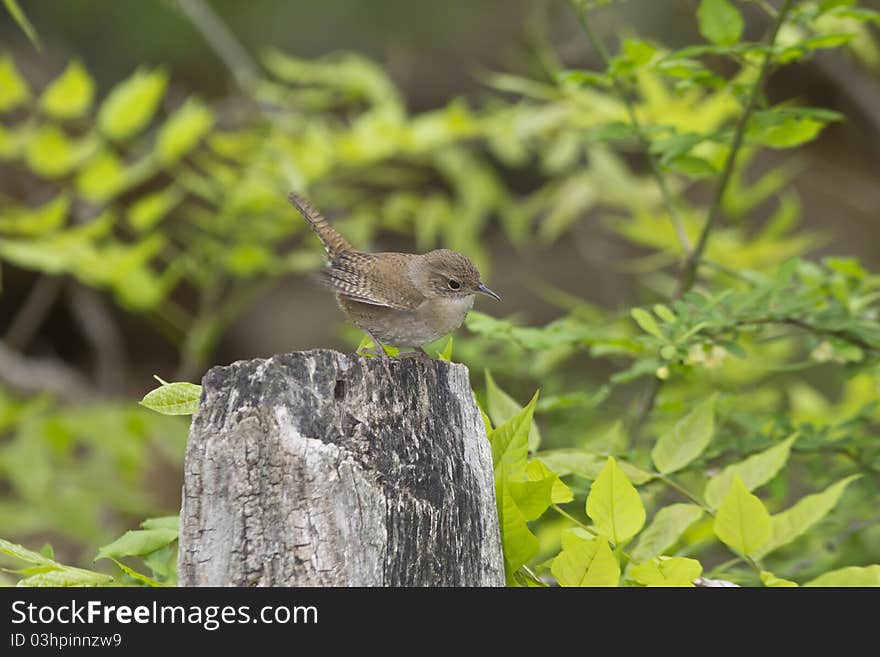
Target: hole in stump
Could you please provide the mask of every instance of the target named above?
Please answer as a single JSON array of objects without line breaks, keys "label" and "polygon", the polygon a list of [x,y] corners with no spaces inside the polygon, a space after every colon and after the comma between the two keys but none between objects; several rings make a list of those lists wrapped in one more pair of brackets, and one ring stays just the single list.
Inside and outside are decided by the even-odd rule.
[{"label": "hole in stump", "polygon": [[336,400],[340,400],[344,399],[345,395],[345,381],[341,379],[336,381],[334,392],[334,396]]}]

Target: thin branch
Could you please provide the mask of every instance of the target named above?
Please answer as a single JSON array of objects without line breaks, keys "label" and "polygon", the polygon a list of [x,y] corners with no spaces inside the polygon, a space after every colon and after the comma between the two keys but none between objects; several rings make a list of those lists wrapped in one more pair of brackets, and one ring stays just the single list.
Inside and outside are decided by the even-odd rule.
[{"label": "thin branch", "polygon": [[179,7],[202,36],[233,74],[238,84],[244,89],[248,89],[250,85],[259,75],[259,69],[251,57],[229,29],[217,15],[208,3],[203,0],[177,0]]},{"label": "thin branch", "polygon": [[97,394],[93,387],[78,371],[62,362],[54,359],[25,357],[0,342],[0,381],[5,387],[23,394],[35,394],[48,393],[65,402],[76,403],[95,398]]},{"label": "thin branch", "polygon": [[865,351],[874,352],[880,351],[880,346],[872,344],[860,337],[852,334],[846,330],[834,329],[830,329],[819,327],[799,318],[793,317],[786,317],[776,318],[769,317],[765,318],[759,318],[741,321],[738,325],[783,324],[797,327],[814,334],[833,337],[857,346]]},{"label": "thin branch", "polygon": [[785,0],[776,17],[767,40],[767,51],[763,59],[757,79],[753,85],[745,107],[736,124],[730,150],[718,184],[715,189],[706,220],[698,239],[696,246],[690,254],[683,269],[677,296],[680,297],[692,288],[696,280],[697,272],[702,256],[707,246],[709,237],[720,214],[723,199],[734,171],[736,159],[742,145],[749,120],[757,104],[758,99],[762,92],[764,83],[770,70],[773,57],[773,48],[778,34],[793,4],[793,0]]},{"label": "thin branch", "polygon": [[73,282],[68,290],[69,308],[88,343],[94,356],[96,367],[95,373],[99,388],[107,394],[121,394],[125,381],[125,351],[120,331],[109,309],[96,291],[77,282]]},{"label": "thin branch", "polygon": [[62,278],[54,276],[41,275],[30,291],[24,303],[7,329],[4,340],[9,348],[19,351],[25,349],[56,301],[62,285]]},{"label": "thin branch", "polygon": [[[782,25],[792,6],[792,0],[786,0],[777,14],[769,36],[767,40],[768,46],[758,77],[753,86],[746,106],[736,125],[732,145],[709,209],[706,220],[695,248],[689,252],[687,259],[681,271],[676,298],[680,298],[694,286],[699,266],[703,259],[703,254],[707,246],[709,237],[720,213],[722,202],[733,173],[736,158],[742,145],[750,116],[756,105],[772,62],[772,49]],[[650,383],[634,421],[631,435],[634,444],[653,408],[663,382],[655,377]]]},{"label": "thin branch", "polygon": [[[640,146],[648,161],[653,175],[657,183],[676,233],[677,238],[687,258],[692,252],[692,246],[684,228],[683,222],[665,176],[662,171],[657,160],[650,151],[650,144],[645,134],[637,115],[635,105],[622,82],[617,76],[611,75],[612,81],[617,93],[626,108],[628,116]],[[601,39],[594,32],[588,20],[586,9],[578,6],[576,0],[570,0],[570,5],[577,16],[579,22],[591,44],[599,56],[606,70],[611,67],[611,58]]]}]

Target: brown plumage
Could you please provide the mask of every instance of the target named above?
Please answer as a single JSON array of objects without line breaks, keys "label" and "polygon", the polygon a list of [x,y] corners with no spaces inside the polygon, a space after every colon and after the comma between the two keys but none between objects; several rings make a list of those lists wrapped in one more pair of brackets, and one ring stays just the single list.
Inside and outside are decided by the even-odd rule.
[{"label": "brown plumage", "polygon": [[479,272],[468,257],[452,250],[442,249],[423,254],[393,253],[368,253],[356,250],[335,230],[310,202],[293,192],[288,199],[300,212],[323,243],[329,262],[319,275],[319,280],[335,292],[340,306],[352,322],[369,334],[377,345],[380,357],[386,358],[382,344],[413,347],[423,354],[421,347],[457,329],[472,306],[477,292],[501,299],[483,284]]}]

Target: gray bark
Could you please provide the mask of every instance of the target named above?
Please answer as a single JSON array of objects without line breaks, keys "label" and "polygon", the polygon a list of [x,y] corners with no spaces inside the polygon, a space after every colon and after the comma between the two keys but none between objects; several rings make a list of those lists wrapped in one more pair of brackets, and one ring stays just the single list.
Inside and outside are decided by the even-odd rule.
[{"label": "gray bark", "polygon": [[178,568],[180,586],[503,586],[505,580],[494,491],[491,455],[482,420],[473,398],[466,366],[444,362],[406,359],[384,365],[377,360],[318,349],[215,367],[204,376],[202,399],[193,420],[186,452]]}]

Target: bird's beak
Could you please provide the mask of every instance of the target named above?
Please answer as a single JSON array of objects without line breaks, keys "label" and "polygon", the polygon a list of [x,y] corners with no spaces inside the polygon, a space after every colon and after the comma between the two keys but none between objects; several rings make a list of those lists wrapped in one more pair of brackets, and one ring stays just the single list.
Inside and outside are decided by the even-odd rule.
[{"label": "bird's beak", "polygon": [[483,284],[481,283],[477,286],[477,290],[493,298],[498,301],[502,301],[501,296],[494,292]]}]

